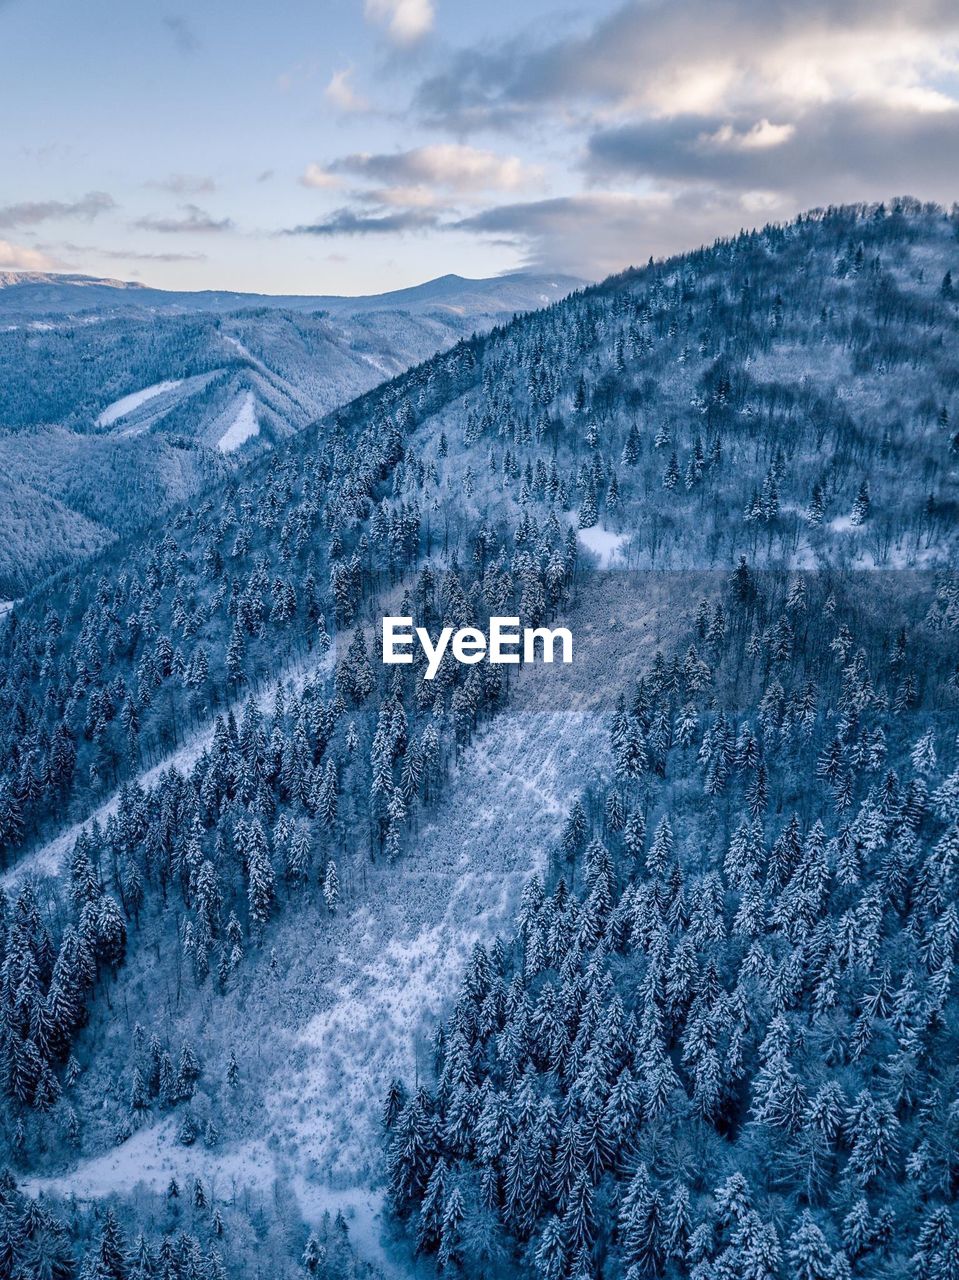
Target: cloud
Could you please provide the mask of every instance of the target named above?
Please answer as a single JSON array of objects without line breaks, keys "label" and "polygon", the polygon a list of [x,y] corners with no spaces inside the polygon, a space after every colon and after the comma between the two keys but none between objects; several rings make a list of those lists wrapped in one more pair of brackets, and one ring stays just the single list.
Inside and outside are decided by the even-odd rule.
[{"label": "cloud", "polygon": [[233,230],[235,225],[229,217],[217,219],[196,205],[189,203],[180,206],[184,216],[178,218],[147,216],[139,219],[133,224],[139,229],[170,234],[223,232]]},{"label": "cloud", "polygon": [[207,260],[207,255],[203,253],[157,252],[144,252],[126,249],[109,249],[69,245],[64,247],[74,253],[91,254],[103,259],[115,261],[174,263],[187,262],[201,262]]},{"label": "cloud", "polygon": [[368,214],[345,207],[334,211],[327,217],[313,224],[296,226],[283,234],[290,235],[306,235],[322,237],[395,234],[411,231],[421,231],[436,227],[439,222],[434,212],[412,209],[379,214]]},{"label": "cloud", "polygon": [[435,19],[435,11],[432,0],[365,0],[364,12],[367,20],[385,26],[390,37],[397,44],[406,45],[417,42],[432,29]]},{"label": "cloud", "polygon": [[22,202],[0,207],[0,227],[6,227],[36,225],[52,219],[75,218],[91,220],[101,213],[116,208],[115,200],[106,192],[89,192],[80,199],[72,202],[52,200],[44,201]]},{"label": "cloud", "polygon": [[801,203],[817,203],[837,198],[882,198],[896,191],[914,191],[923,196],[948,201],[955,195],[952,176],[959,161],[959,106],[945,111],[906,110],[874,103],[842,101],[808,108],[786,127],[771,125],[766,119],[753,125],[706,116],[690,115],[639,121],[597,131],[588,141],[587,169],[595,177],[641,179],[689,185],[703,184],[742,192],[760,190],[786,193]]},{"label": "cloud", "polygon": [[747,219],[738,195],[721,192],[684,192],[678,197],[664,190],[641,196],[618,193],[592,193],[496,206],[447,225],[447,229],[471,232],[521,252],[527,266],[551,270],[562,270],[594,279],[622,270],[626,265],[643,263],[651,256],[664,256],[712,241],[719,235],[736,233]]},{"label": "cloud", "polygon": [[207,255],[203,253],[156,253],[125,251],[100,251],[100,256],[116,260],[124,260],[140,262],[179,263],[186,262],[207,262]]},{"label": "cloud", "polygon": [[177,195],[196,195],[213,193],[217,187],[211,177],[177,173],[168,175],[165,179],[150,180],[145,185],[149,188],[165,191]]},{"label": "cloud", "polygon": [[38,250],[21,246],[4,239],[0,239],[0,269],[32,271],[47,271],[55,268],[55,261],[45,253]]},{"label": "cloud", "polygon": [[413,109],[422,122],[466,136],[476,130],[512,131],[528,139],[544,127],[568,150],[567,180],[581,175],[587,189],[560,197],[504,204],[441,224],[508,243],[533,263],[593,274],[702,243],[760,220],[791,217],[802,208],[842,200],[878,200],[902,190],[949,204],[955,197],[953,178],[959,154],[959,9],[951,0],[701,0],[629,0],[589,24],[557,33],[541,29],[436,56],[438,61],[414,91]]},{"label": "cloud", "polygon": [[161,20],[163,25],[170,35],[177,50],[185,56],[192,55],[200,49],[201,44],[188,18],[182,14],[168,14],[163,16]]},{"label": "cloud", "polygon": [[514,155],[507,156],[461,144],[434,144],[400,152],[375,154],[359,153],[346,156],[326,167],[329,174],[345,174],[392,184],[408,185],[425,184],[461,193],[485,190],[515,190],[539,175],[538,171],[530,170]]},{"label": "cloud", "polygon": [[342,178],[314,163],[309,163],[299,180],[302,186],[317,189],[335,189],[342,186]]},{"label": "cloud", "polygon": [[351,83],[353,68],[347,67],[334,72],[324,91],[325,98],[336,109],[346,114],[355,114],[369,111],[371,105],[367,99],[356,92]]},{"label": "cloud", "polygon": [[354,198],[368,205],[399,208],[439,209],[441,205],[435,193],[427,187],[420,185],[375,188],[355,193]]},{"label": "cloud", "polygon": [[795,125],[791,123],[781,124],[774,124],[764,117],[748,129],[739,131],[726,122],[707,140],[718,146],[744,150],[763,150],[786,143],[795,133]]},{"label": "cloud", "polygon": [[951,0],[762,0],[629,0],[586,31],[543,42],[525,38],[461,50],[418,86],[415,102],[422,116],[461,132],[488,127],[508,127],[525,123],[533,112],[557,110],[567,116],[642,112],[660,116],[748,109],[773,119],[786,105],[796,108],[846,97],[928,94],[927,81],[959,71],[959,11]]}]

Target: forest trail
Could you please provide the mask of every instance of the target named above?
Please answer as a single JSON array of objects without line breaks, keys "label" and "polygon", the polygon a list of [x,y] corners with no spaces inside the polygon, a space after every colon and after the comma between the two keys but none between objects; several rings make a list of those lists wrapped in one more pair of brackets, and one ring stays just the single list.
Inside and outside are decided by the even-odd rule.
[{"label": "forest trail", "polygon": [[[57,875],[63,867],[65,857],[83,831],[89,829],[95,821],[102,827],[115,812],[119,804],[120,792],[118,787],[91,813],[82,819],[69,824],[43,844],[38,846],[0,874],[0,889],[9,894],[24,877],[40,878]],[[187,734],[182,744],[155,764],[138,775],[135,780],[143,789],[150,789],[171,767],[186,773],[212,742],[215,724],[211,719]],[[307,679],[331,668],[335,657],[335,648],[323,655],[316,651],[291,663],[254,696],[262,710],[269,706],[277,681],[300,690]],[[246,693],[219,709],[217,714],[225,717],[231,712],[239,717],[250,695]]]}]

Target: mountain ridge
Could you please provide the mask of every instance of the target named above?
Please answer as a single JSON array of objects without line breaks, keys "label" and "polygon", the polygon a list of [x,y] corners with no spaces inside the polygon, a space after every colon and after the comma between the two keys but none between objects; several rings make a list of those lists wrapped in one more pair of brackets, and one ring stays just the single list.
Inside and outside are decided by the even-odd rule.
[{"label": "mountain ridge", "polygon": [[[33,582],[136,527],[159,500],[161,507],[197,491],[211,472],[222,469],[224,449],[230,448],[230,459],[274,446],[339,404],[468,335],[561,296],[578,285],[573,279],[518,274],[478,282],[451,275],[396,293],[356,299],[292,299],[261,295],[160,293],[135,285],[104,288],[99,280],[76,286],[45,283],[0,289],[0,361],[9,372],[0,389],[0,598],[18,596]],[[27,322],[3,326],[2,317],[15,318],[20,293],[39,300],[27,304]],[[237,436],[229,427],[246,404],[249,426]],[[32,511],[29,534],[17,512]]]},{"label": "mountain ridge", "polygon": [[[500,298],[554,300],[588,283],[581,278],[554,273],[519,271],[492,277],[470,278],[451,273],[382,294],[341,295],[323,294],[278,294],[221,290],[165,290],[139,282],[72,274],[0,271],[0,315],[55,315],[75,302],[78,314],[112,305],[118,310],[131,309],[214,312],[266,308],[291,311],[331,310],[339,314],[409,308],[422,310],[441,305],[454,306],[470,298],[476,302],[488,296],[488,306],[497,312],[509,311]],[[531,309],[520,305],[517,310]]]}]

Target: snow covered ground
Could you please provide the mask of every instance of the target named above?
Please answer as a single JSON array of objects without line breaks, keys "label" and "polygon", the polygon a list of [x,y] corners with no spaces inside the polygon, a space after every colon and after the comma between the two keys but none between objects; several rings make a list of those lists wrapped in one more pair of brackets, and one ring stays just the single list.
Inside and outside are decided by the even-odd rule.
[{"label": "snow covered ground", "polygon": [[255,399],[252,391],[246,391],[241,398],[231,424],[217,442],[217,448],[224,453],[230,453],[242,446],[246,441],[259,434],[259,423],[257,419]]},{"label": "snow covered ground", "polygon": [[849,533],[860,527],[856,524],[851,515],[841,515],[833,519],[829,524],[829,529],[835,533]]},{"label": "snow covered ground", "polygon": [[136,392],[127,395],[115,401],[100,413],[96,420],[96,426],[107,427],[133,412],[148,401],[177,388],[181,385],[182,380],[171,380],[160,382]]}]

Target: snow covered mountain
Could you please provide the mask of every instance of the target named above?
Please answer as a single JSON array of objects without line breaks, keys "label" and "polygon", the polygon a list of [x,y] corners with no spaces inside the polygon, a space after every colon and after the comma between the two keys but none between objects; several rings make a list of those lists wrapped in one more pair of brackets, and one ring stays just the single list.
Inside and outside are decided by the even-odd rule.
[{"label": "snow covered mountain", "polygon": [[572,279],[519,274],[477,282],[450,276],[391,294],[359,298],[270,297],[265,295],[168,293],[131,284],[77,277],[6,273],[0,282],[0,475],[0,597],[19,596],[30,584],[155,518],[160,510],[195,493],[222,468],[223,455],[271,447],[331,409],[458,340],[564,296],[580,283]]},{"label": "snow covered mountain", "polygon": [[92,311],[100,315],[126,311],[147,311],[154,313],[232,312],[237,310],[266,309],[311,313],[320,310],[339,315],[401,310],[416,314],[446,311],[465,317],[504,317],[558,300],[585,283],[574,276],[517,272],[486,279],[470,279],[452,273],[411,287],[375,295],[286,295],[250,294],[225,291],[176,291],[155,289],[140,283],[62,273],[0,271],[0,317],[15,321],[62,316],[77,317]]},{"label": "snow covered mountain", "polygon": [[[949,1277],[958,1250],[956,1109],[959,630],[956,216],[903,199],[884,206],[831,208],[620,276],[435,355],[210,480],[189,504],[26,595],[0,630],[0,828],[6,861],[0,984],[1,1140],[11,1167],[0,1210],[9,1256],[66,1250],[120,1274],[338,1274],[426,1275],[581,1277]],[[429,627],[487,627],[491,614],[570,627],[572,666],[502,667],[379,663],[378,620],[388,611]],[[177,391],[172,369],[148,397],[107,412],[109,431]]]}]

